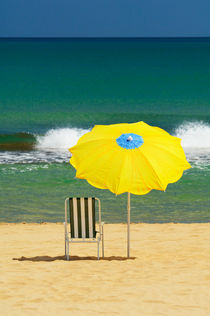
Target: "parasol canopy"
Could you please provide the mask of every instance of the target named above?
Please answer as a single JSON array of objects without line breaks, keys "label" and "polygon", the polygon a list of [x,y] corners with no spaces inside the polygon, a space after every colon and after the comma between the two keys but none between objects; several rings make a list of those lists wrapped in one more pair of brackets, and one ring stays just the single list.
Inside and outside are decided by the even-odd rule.
[{"label": "parasol canopy", "polygon": [[[125,123],[110,125],[96,125],[92,130],[81,137],[76,145],[69,149],[72,155],[70,162],[76,170],[76,178],[85,179],[92,185],[101,189],[107,189],[116,194],[121,194],[125,192],[141,195],[147,194],[153,189],[165,191],[168,184],[173,183],[179,180],[185,170],[191,167],[186,159],[184,151],[181,145],[181,139],[170,135],[169,133],[160,128],[151,126],[141,121],[136,123],[129,124]],[[128,225],[130,224],[130,193],[128,196]],[[129,243],[130,235],[128,226],[128,255],[129,257]]]}]

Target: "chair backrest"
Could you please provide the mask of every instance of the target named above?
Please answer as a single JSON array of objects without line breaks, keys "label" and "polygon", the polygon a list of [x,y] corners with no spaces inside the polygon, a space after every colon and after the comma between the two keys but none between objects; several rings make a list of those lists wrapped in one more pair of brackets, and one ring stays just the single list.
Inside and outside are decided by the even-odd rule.
[{"label": "chair backrest", "polygon": [[70,223],[70,228],[71,238],[94,238],[96,237],[95,212],[95,198],[89,197],[73,197],[69,199]]}]

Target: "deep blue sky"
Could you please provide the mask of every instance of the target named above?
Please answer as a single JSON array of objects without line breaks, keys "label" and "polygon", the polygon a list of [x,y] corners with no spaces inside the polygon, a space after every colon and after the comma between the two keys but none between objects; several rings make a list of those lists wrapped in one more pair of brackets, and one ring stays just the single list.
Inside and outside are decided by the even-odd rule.
[{"label": "deep blue sky", "polygon": [[205,36],[210,36],[210,0],[0,0],[0,37],[144,37]]}]

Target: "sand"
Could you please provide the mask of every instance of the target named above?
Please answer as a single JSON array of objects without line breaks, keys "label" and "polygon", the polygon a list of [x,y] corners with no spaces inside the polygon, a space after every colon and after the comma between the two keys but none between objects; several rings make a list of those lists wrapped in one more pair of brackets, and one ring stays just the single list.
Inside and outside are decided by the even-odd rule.
[{"label": "sand", "polygon": [[210,224],[131,224],[131,259],[126,260],[126,224],[105,224],[105,260],[96,261],[96,244],[77,244],[71,245],[72,260],[68,262],[64,259],[64,233],[63,224],[20,224],[0,224],[0,315],[118,315],[210,315]]}]

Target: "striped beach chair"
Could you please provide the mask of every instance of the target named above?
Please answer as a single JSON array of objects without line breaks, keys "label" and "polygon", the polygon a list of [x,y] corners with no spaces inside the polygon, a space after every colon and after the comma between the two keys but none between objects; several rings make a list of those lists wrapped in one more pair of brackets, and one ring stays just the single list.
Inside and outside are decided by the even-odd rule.
[{"label": "striped beach chair", "polygon": [[[105,224],[101,222],[101,204],[99,199],[94,197],[70,197],[65,199],[65,223],[64,221],[65,229],[65,255],[68,261],[69,259],[69,243],[78,243],[82,242],[97,243],[98,247],[97,250],[97,254],[98,260],[100,256],[99,254],[100,244],[101,241],[102,245],[102,257],[104,257],[104,243],[103,224]],[[96,229],[96,200],[98,204],[98,232]]]}]

